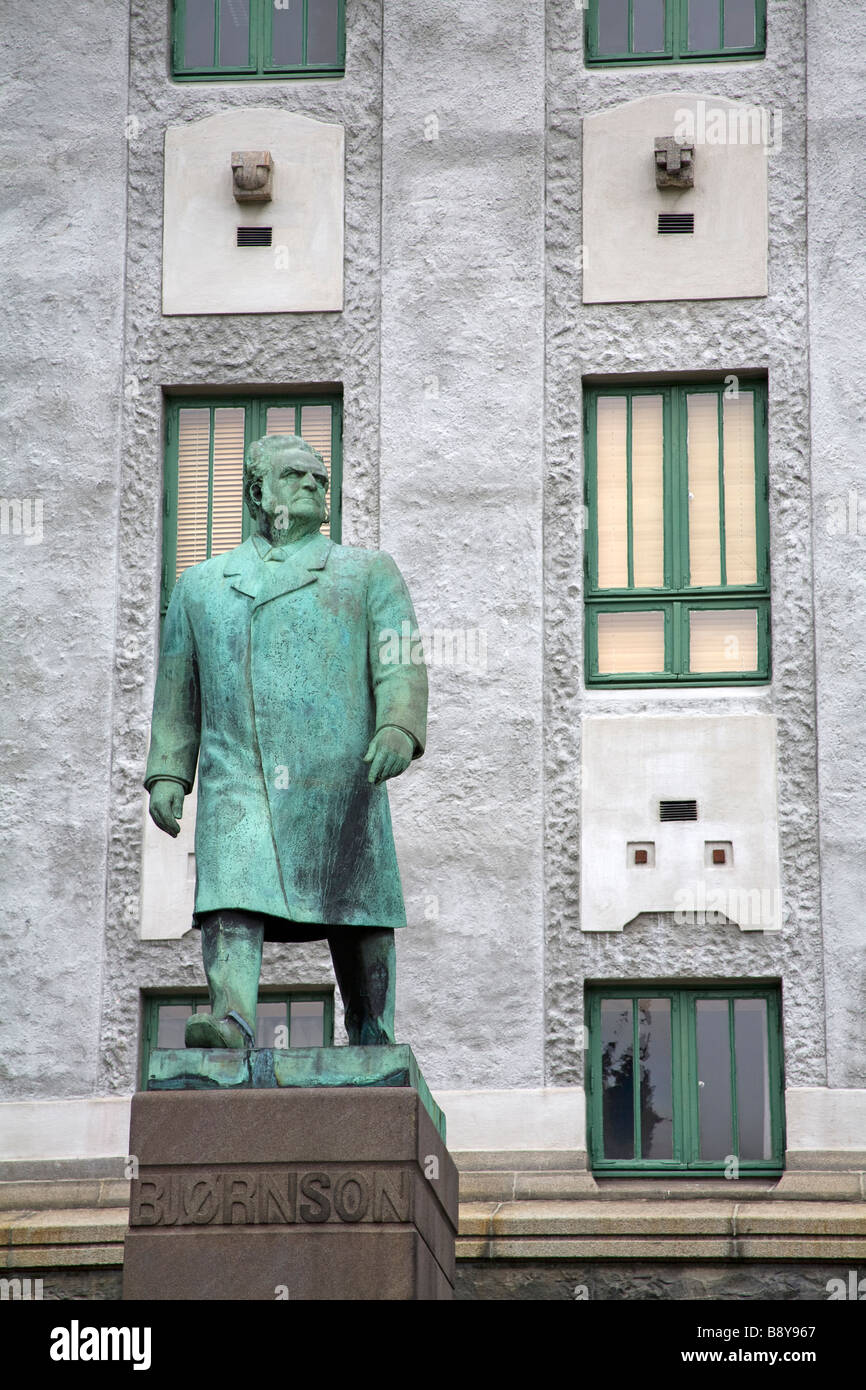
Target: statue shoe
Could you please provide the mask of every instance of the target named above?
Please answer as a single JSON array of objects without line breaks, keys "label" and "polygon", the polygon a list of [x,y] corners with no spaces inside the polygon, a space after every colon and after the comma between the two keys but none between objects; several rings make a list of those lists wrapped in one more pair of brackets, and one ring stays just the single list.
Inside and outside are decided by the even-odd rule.
[{"label": "statue shoe", "polygon": [[214,1014],[202,1013],[195,1014],[187,1020],[185,1028],[185,1047],[192,1048],[250,1049],[254,1046],[255,1036],[248,1023],[238,1013],[230,1012],[227,1016],[218,1019]]}]

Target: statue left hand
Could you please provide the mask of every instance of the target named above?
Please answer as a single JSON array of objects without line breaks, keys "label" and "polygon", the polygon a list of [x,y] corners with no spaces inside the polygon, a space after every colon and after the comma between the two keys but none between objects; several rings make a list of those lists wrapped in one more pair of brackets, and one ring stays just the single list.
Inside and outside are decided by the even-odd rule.
[{"label": "statue left hand", "polygon": [[363,760],[371,765],[368,782],[377,784],[403,773],[412,761],[414,747],[412,738],[401,729],[387,725],[378,731],[371,742]]}]

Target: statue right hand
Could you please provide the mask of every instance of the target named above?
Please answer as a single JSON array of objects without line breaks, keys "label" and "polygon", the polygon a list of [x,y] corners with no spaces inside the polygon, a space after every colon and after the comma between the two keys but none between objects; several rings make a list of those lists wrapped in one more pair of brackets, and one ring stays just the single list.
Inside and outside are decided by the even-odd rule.
[{"label": "statue right hand", "polygon": [[180,827],[178,818],[182,815],[182,809],[185,792],[180,783],[168,780],[159,780],[153,784],[150,792],[149,813],[155,824],[163,831],[173,837],[178,835]]}]

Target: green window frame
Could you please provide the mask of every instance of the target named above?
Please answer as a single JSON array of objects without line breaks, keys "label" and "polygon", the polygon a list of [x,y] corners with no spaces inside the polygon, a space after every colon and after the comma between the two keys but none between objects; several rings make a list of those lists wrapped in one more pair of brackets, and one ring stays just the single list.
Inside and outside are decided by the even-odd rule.
[{"label": "green window frame", "polygon": [[585,483],[585,673],[587,685],[621,688],[685,685],[763,684],[770,680],[769,484],[767,436],[767,386],[764,380],[728,377],[724,380],[586,387],[584,403]]},{"label": "green window frame", "polygon": [[[256,1024],[256,1047],[273,1047],[276,1028],[282,1026],[288,1030],[289,1046],[333,1046],[334,1028],[334,996],[331,990],[287,989],[282,991],[264,990],[259,994]],[[143,1008],[140,1080],[141,1090],[146,1088],[152,1052],[170,1046],[167,1038],[171,1036],[171,1045],[183,1046],[183,1026],[185,1018],[195,1012],[206,1012],[211,1008],[206,988],[179,993],[150,994],[143,997]],[[321,1019],[321,1042],[292,1041],[293,1035],[304,1039],[314,1032],[318,1034],[319,1015]],[[321,1006],[311,1010],[310,1005]]]},{"label": "green window frame", "polygon": [[[585,0],[585,57],[588,66],[640,64],[735,61],[762,58],[766,50],[766,0]],[[746,28],[753,16],[750,33]]]},{"label": "green window frame", "polygon": [[[323,529],[339,544],[341,536],[342,442],[343,419],[341,395],[329,394],[286,394],[257,396],[209,395],[167,398],[165,413],[165,460],[163,506],[163,535],[160,612],[164,616],[177,577],[187,563],[195,563],[233,548],[251,534],[253,524],[242,497],[242,461],[249,445],[270,431],[299,433],[324,455],[331,468],[327,502],[331,518]],[[194,426],[200,433],[201,445],[195,453],[194,465],[188,442]],[[293,411],[294,421],[289,432],[289,417]]]},{"label": "green window frame", "polygon": [[[784,1099],[780,996],[779,986],[682,987],[652,984],[625,986],[592,985],[586,992],[588,1049],[587,1112],[591,1167],[597,1175],[666,1177],[676,1173],[707,1176],[780,1175],[784,1166]],[[640,1085],[634,1085],[633,1057],[640,1059]]]},{"label": "green window frame", "polygon": [[172,76],[178,81],[259,80],[344,76],[345,66],[345,0],[173,0],[171,46]]}]

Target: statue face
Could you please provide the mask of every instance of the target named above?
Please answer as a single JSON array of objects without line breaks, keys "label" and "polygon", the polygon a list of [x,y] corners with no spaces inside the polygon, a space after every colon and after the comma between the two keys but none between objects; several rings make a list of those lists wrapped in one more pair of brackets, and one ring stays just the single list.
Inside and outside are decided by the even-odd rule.
[{"label": "statue face", "polygon": [[264,474],[259,501],[272,529],[278,531],[318,530],[324,520],[326,511],[325,478],[310,469],[311,456],[302,449],[287,447],[274,453]]}]

